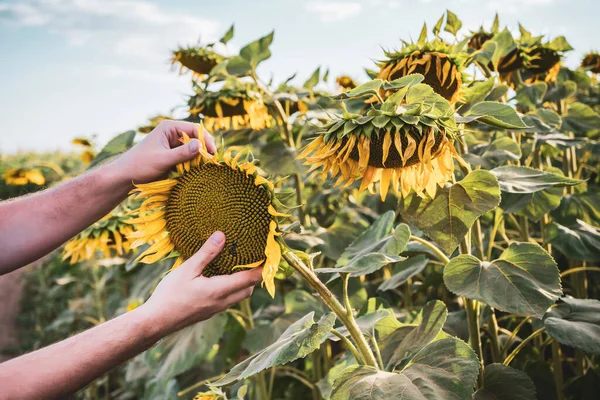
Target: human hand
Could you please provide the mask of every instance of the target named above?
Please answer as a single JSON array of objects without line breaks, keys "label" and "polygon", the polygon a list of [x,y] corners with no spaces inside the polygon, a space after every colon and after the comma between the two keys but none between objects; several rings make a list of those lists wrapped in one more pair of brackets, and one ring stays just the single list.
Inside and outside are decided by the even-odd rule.
[{"label": "human hand", "polygon": [[199,251],[176,269],[168,273],[159,284],[152,295],[142,307],[151,324],[158,324],[163,336],[189,325],[207,319],[252,295],[254,286],[262,279],[262,268],[255,268],[230,275],[207,277],[201,276],[202,269],[222,250],[225,242],[225,235],[221,232],[215,232],[205,243]]},{"label": "human hand", "polygon": [[[182,121],[164,120],[140,142],[118,158],[113,164],[117,175],[130,185],[132,181],[136,183],[145,183],[165,178],[169,170],[177,164],[189,160],[198,155],[201,143],[198,137],[200,125]],[[216,149],[213,137],[205,130],[203,134],[207,149],[208,153],[214,153]],[[180,142],[181,132],[187,133],[192,140],[184,145]]]}]

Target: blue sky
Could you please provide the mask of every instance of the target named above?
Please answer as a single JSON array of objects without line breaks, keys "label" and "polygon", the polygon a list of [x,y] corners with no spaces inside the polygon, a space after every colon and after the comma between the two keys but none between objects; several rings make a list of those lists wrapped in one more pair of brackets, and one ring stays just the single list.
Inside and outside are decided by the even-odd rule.
[{"label": "blue sky", "polygon": [[497,10],[502,24],[516,30],[518,20],[535,33],[543,33],[552,37],[564,34],[575,49],[566,59],[569,66],[577,65],[582,53],[590,49],[600,50],[594,34],[600,9],[600,2],[592,0],[456,0],[451,2],[434,0],[360,0],[338,1],[314,0],[223,0],[219,1],[87,0],[0,0],[0,153],[34,150],[71,149],[70,140],[75,137],[96,135],[97,145],[102,145],[114,135],[143,124],[150,115],[164,113],[185,102],[185,97],[190,91],[190,78],[170,70],[169,51],[177,45],[195,43],[200,36],[203,41],[215,40],[234,22],[236,33],[227,51],[235,52],[246,43],[275,29],[271,59],[261,65],[260,73],[267,80],[272,72],[276,81],[283,80],[297,71],[296,83],[302,83],[318,65],[330,69],[332,78],[343,73],[364,81],[363,67],[372,67],[371,60],[381,58],[381,48],[399,47],[401,39],[417,38],[424,20],[431,28],[447,7],[459,15],[466,29],[477,29],[482,23],[489,27]]}]

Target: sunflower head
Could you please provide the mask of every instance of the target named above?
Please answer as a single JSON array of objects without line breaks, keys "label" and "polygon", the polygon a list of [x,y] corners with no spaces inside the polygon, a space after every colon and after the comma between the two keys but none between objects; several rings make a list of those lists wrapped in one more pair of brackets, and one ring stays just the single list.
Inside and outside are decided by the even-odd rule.
[{"label": "sunflower head", "polygon": [[596,74],[600,73],[600,54],[596,52],[588,52],[584,57],[581,63],[581,67],[585,70],[591,71],[592,73]]},{"label": "sunflower head", "polygon": [[336,84],[343,90],[349,90],[354,89],[357,85],[355,81],[350,77],[346,75],[344,75],[336,78]]},{"label": "sunflower head", "polygon": [[[169,179],[145,184],[137,184],[132,193],[136,193],[136,199],[143,200],[137,210],[138,217],[127,221],[137,228],[129,237],[133,242],[132,247],[136,248],[145,244],[151,244],[137,259],[143,263],[153,263],[168,257],[177,257],[174,268],[197,252],[207,239],[216,231],[224,232],[226,239],[223,251],[208,265],[204,268],[202,274],[207,277],[234,273],[243,269],[263,266],[263,282],[270,294],[274,296],[274,278],[277,272],[281,256],[281,249],[276,237],[280,235],[278,228],[278,218],[288,216],[277,211],[275,207],[278,203],[275,197],[273,185],[261,175],[258,169],[243,150],[234,154],[230,151],[213,155],[206,153],[203,146],[199,155],[191,161],[177,165],[177,175]],[[181,141],[187,143],[191,139],[183,132]]]},{"label": "sunflower head", "polygon": [[470,49],[476,50],[480,50],[482,47],[484,43],[493,38],[494,35],[485,31],[482,29],[478,31],[474,33],[473,33],[468,42],[467,45]]},{"label": "sunflower head", "polygon": [[344,99],[350,98],[355,94],[365,95],[370,91],[383,89],[393,93],[384,101],[363,114],[352,114],[348,113],[324,126],[313,140],[297,158],[306,158],[305,165],[311,165],[310,171],[322,168],[323,179],[330,173],[336,180],[335,185],[348,186],[357,180],[361,180],[359,192],[367,188],[374,193],[374,184],[378,182],[381,199],[385,200],[390,187],[400,196],[407,196],[412,190],[421,196],[435,196],[437,186],[443,186],[450,178],[454,169],[453,157],[458,157],[452,143],[456,128],[451,105],[427,85],[418,83],[425,78],[421,75],[415,74],[390,82],[378,80],[371,81],[337,97]]},{"label": "sunflower head", "polygon": [[420,74],[424,76],[424,83],[432,87],[435,92],[440,95],[451,103],[459,101],[462,86],[466,78],[463,71],[464,67],[465,55],[459,49],[449,45],[438,39],[421,43],[406,45],[398,52],[386,52],[386,59],[377,63],[380,68],[378,78],[389,82],[411,74]]},{"label": "sunflower head", "polygon": [[46,180],[44,176],[40,170],[36,168],[17,168],[13,169],[10,169],[4,172],[2,176],[3,179],[7,184],[17,186],[23,186],[29,184],[34,184],[40,186],[45,184]]},{"label": "sunflower head", "polygon": [[196,85],[196,94],[189,99],[188,103],[190,119],[194,121],[199,121],[201,113],[204,118],[204,124],[208,130],[224,130],[248,128],[255,130],[259,130],[270,127],[272,123],[272,119],[258,91],[251,86],[231,78],[219,91],[205,91]]},{"label": "sunflower head", "polygon": [[214,67],[225,59],[225,57],[213,51],[212,46],[205,47],[194,47],[180,48],[174,51],[173,50],[172,64],[179,64],[179,70],[181,74],[187,71],[192,71],[193,79],[200,79],[209,74]]},{"label": "sunflower head", "polygon": [[111,213],[89,227],[66,243],[63,249],[62,257],[63,261],[69,259],[70,264],[74,264],[81,261],[94,259],[97,252],[101,252],[104,258],[108,258],[127,254],[131,249],[131,244],[127,236],[133,232],[132,227],[124,222],[126,218],[122,213]]}]

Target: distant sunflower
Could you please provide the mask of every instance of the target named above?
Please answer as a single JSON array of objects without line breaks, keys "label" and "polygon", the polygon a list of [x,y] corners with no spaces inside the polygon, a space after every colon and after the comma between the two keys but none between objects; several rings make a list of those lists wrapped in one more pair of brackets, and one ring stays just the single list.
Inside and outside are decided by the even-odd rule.
[{"label": "distant sunflower", "polygon": [[101,252],[104,258],[109,258],[124,255],[131,251],[131,243],[126,236],[134,232],[132,227],[124,222],[125,217],[121,214],[109,214],[67,242],[64,247],[61,259],[66,260],[70,258],[70,264],[74,264],[86,260],[93,260],[97,252]]},{"label": "distant sunflower", "polygon": [[155,116],[150,118],[148,124],[143,126],[138,127],[137,130],[140,133],[144,134],[148,134],[149,133],[159,125],[162,121],[171,119],[171,117],[162,115],[157,115]]},{"label": "distant sunflower", "polygon": [[596,52],[590,52],[585,55],[581,63],[581,68],[590,71],[595,74],[600,73],[600,54]]},{"label": "distant sunflower", "polygon": [[267,128],[272,125],[272,119],[258,92],[251,90],[250,86],[245,86],[238,82],[230,86],[226,86],[218,91],[205,91],[197,88],[197,94],[188,100],[189,112],[193,120],[198,120],[200,112],[204,117],[204,124],[208,130],[235,130],[245,128],[250,128],[254,130],[259,130]]},{"label": "distant sunflower", "polygon": [[554,82],[560,70],[561,54],[553,49],[543,45],[538,45],[527,49],[523,50],[523,65],[525,72],[532,76],[526,77],[530,82],[542,79],[547,82]]},{"label": "distant sunflower", "polygon": [[465,80],[465,75],[463,74],[464,56],[456,53],[454,48],[437,39],[435,41],[418,44],[411,44],[396,52],[386,52],[387,59],[378,63],[380,70],[377,78],[391,81],[412,74],[422,74],[425,78],[423,82],[433,88],[435,92],[439,94],[451,103],[457,102],[460,98],[462,86]]},{"label": "distant sunflower", "polygon": [[[205,152],[203,145],[198,156],[190,161],[177,165],[178,177],[145,184],[137,184],[132,193],[137,193],[136,199],[144,199],[137,211],[139,216],[126,222],[136,225],[136,231],[128,237],[135,242],[131,246],[135,248],[147,243],[152,245],[136,258],[143,263],[153,263],[168,257],[177,257],[173,269],[196,253],[208,238],[216,231],[223,231],[227,239],[223,251],[201,272],[205,276],[226,275],[245,269],[263,266],[263,282],[271,296],[275,294],[274,280],[281,257],[281,248],[275,237],[279,236],[277,217],[288,216],[275,211],[273,185],[261,175],[252,161],[242,161],[243,152],[238,152],[233,158],[231,151],[214,156]],[[188,135],[182,132],[182,142],[187,143],[190,139]]]},{"label": "distant sunflower", "polygon": [[590,71],[595,74],[600,73],[600,54],[596,52],[590,52],[585,55],[581,63],[581,68]]},{"label": "distant sunflower", "polygon": [[212,47],[194,47],[180,48],[174,51],[173,50],[172,64],[179,63],[179,72],[183,73],[187,71],[192,71],[192,77],[194,80],[201,79],[206,75],[217,65],[225,59],[225,57],[213,51]]},{"label": "distant sunflower", "polygon": [[473,33],[469,40],[467,44],[468,47],[474,50],[479,50],[483,47],[484,43],[493,38],[493,34],[485,31],[484,30],[480,30],[480,31]]},{"label": "distant sunflower", "polygon": [[355,88],[357,85],[355,81],[350,77],[345,75],[336,78],[336,84],[343,90],[349,90]]},{"label": "distant sunflower", "polygon": [[10,185],[19,186],[23,186],[31,183],[40,186],[45,184],[46,180],[44,176],[40,170],[36,168],[17,168],[15,169],[10,169],[4,172],[2,176],[5,182]]},{"label": "distant sunflower", "polygon": [[[443,186],[451,177],[454,170],[453,157],[459,158],[452,143],[456,129],[452,109],[449,103],[438,95],[433,94],[428,86],[420,84],[409,89],[406,98],[419,98],[414,104],[406,103],[404,97],[396,98],[396,94],[389,97],[385,102],[362,115],[345,113],[341,118],[333,121],[322,128],[315,139],[308,145],[297,158],[306,159],[305,165],[311,165],[309,172],[322,168],[323,179],[330,173],[332,178],[338,177],[335,185],[349,186],[357,180],[361,180],[359,191],[367,189],[374,194],[374,183],[379,182],[379,194],[384,202],[390,187],[400,196],[406,197],[412,190],[420,196],[428,195],[434,198],[437,186]],[[410,96],[413,90],[419,94]]]},{"label": "distant sunflower", "polygon": [[80,155],[80,159],[86,164],[90,164],[92,162],[96,155],[93,149],[93,144],[91,140],[84,138],[79,137],[72,140],[72,145],[80,146],[84,149]]}]

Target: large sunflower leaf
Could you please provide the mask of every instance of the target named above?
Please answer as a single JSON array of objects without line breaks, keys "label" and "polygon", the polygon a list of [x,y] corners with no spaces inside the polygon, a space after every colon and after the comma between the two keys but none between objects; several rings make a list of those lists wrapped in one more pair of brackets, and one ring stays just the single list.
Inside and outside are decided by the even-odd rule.
[{"label": "large sunflower leaf", "polygon": [[494,175],[484,170],[477,170],[470,173],[462,180],[453,185],[438,190],[435,199],[419,197],[413,193],[406,198],[400,199],[398,209],[404,219],[417,227],[439,245],[446,254],[451,255],[478,217],[486,212],[494,209],[500,203],[500,189]]},{"label": "large sunflower leaf", "polygon": [[484,386],[476,392],[473,398],[475,400],[532,400],[536,399],[536,392],[534,384],[527,374],[521,371],[502,364],[491,364],[485,367],[484,378]]},{"label": "large sunflower leaf", "polygon": [[600,301],[588,299],[576,299],[564,297],[561,302],[553,307],[544,315],[543,319],[544,325],[549,335],[561,343],[592,354],[600,354]]},{"label": "large sunflower leaf", "polygon": [[461,255],[451,260],[444,270],[444,281],[449,290],[458,295],[481,301],[499,310],[541,318],[546,310],[562,295],[559,272],[554,260],[545,250],[536,244],[528,243],[513,243],[503,252],[499,258],[490,262],[483,262],[471,255]]},{"label": "large sunflower leaf", "polygon": [[386,369],[393,369],[399,366],[403,366],[422,348],[434,340],[442,330],[448,314],[445,304],[438,300],[432,300],[427,303],[421,311],[421,322],[417,325],[407,325],[399,328],[385,338],[382,344],[381,354],[386,367]]},{"label": "large sunflower leaf", "polygon": [[378,94],[383,82],[381,79],[375,79],[358,86],[355,88],[331,97],[333,98],[342,100],[345,99],[356,98],[368,95]]},{"label": "large sunflower leaf", "polygon": [[489,171],[496,176],[500,185],[501,191],[512,193],[532,193],[553,187],[558,187],[573,186],[583,182],[583,181],[566,177],[555,173],[543,171],[527,167],[515,166],[502,166]]},{"label": "large sunflower leaf", "polygon": [[447,11],[446,24],[444,28],[445,31],[450,33],[455,36],[456,36],[458,32],[462,26],[462,23],[456,14],[448,10]]},{"label": "large sunflower leaf", "polygon": [[317,322],[314,321],[314,312],[311,312],[290,326],[279,338],[276,342],[259,352],[248,358],[231,369],[229,373],[210,385],[217,386],[223,386],[238,380],[241,380],[260,372],[265,369],[278,365],[282,365],[306,356],[316,350],[326,338],[335,323],[335,315],[331,313],[325,315]]},{"label": "large sunflower leaf", "polygon": [[573,260],[583,260],[591,262],[600,262],[600,229],[587,224],[581,220],[577,220],[575,224],[567,227],[554,222],[547,226],[546,230],[547,240],[555,246],[559,251]]},{"label": "large sunflower leaf", "polygon": [[484,101],[475,105],[461,117],[457,117],[456,122],[462,122],[466,123],[474,121],[478,121],[498,128],[511,129],[523,129],[528,127],[517,113],[514,108],[506,104],[496,102]]},{"label": "large sunflower leaf", "polygon": [[256,68],[260,62],[270,58],[271,54],[269,47],[273,40],[274,35],[274,31],[269,34],[254,41],[248,44],[241,49],[239,55],[244,59],[253,67],[251,68]]},{"label": "large sunflower leaf", "polygon": [[399,254],[405,249],[410,237],[410,228],[405,224],[400,224],[394,230],[393,226],[395,215],[393,211],[388,211],[380,217],[355,240],[351,245],[347,247],[338,260],[335,268],[320,268],[315,271],[319,273],[330,273],[334,272],[345,273],[349,273],[352,277],[364,275],[374,272],[387,264],[404,260]]},{"label": "large sunflower leaf", "polygon": [[105,161],[110,158],[114,157],[126,151],[133,146],[133,142],[136,135],[136,131],[128,131],[118,135],[112,139],[104,146],[100,152],[92,161],[88,167],[88,169],[92,168]]},{"label": "large sunflower leaf", "polygon": [[368,366],[352,366],[347,368],[335,379],[331,394],[331,400],[386,400],[390,399],[399,400],[447,399],[466,400],[471,399],[479,368],[479,363],[475,354],[467,344],[455,338],[449,338],[436,341],[428,345],[416,354],[408,366],[399,373],[382,371]]},{"label": "large sunflower leaf", "polygon": [[591,107],[583,103],[575,102],[569,106],[567,115],[563,117],[562,122],[561,131],[566,132],[572,132],[579,136],[586,136],[589,131],[600,129],[600,115],[594,111]]}]

